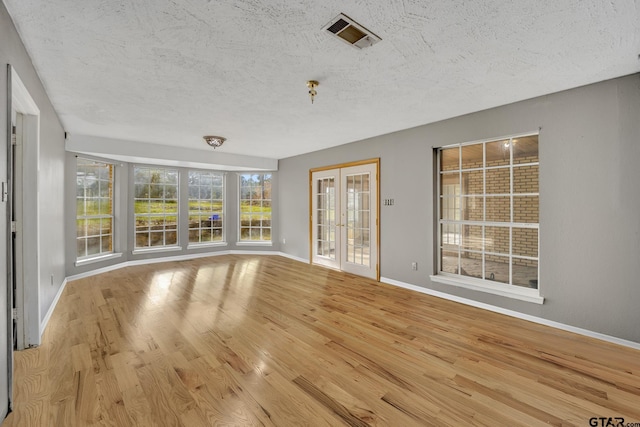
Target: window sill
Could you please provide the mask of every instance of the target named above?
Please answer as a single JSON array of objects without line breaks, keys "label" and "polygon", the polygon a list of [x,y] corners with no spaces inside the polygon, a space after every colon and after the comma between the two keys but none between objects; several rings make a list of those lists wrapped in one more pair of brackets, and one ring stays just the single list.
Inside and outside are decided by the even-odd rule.
[{"label": "window sill", "polygon": [[188,250],[203,248],[214,247],[224,247],[228,246],[228,242],[207,242],[205,243],[190,243],[187,247]]},{"label": "window sill", "polygon": [[76,261],[75,264],[76,267],[105,261],[122,257],[122,253],[110,253],[105,255],[101,255],[93,257],[81,259]]},{"label": "window sill", "polygon": [[237,243],[236,241],[236,246],[273,246],[273,242],[271,241],[238,241]]},{"label": "window sill", "polygon": [[181,246],[164,246],[160,247],[140,248],[132,251],[132,255],[145,254],[145,253],[168,252],[178,251],[183,250]]},{"label": "window sill", "polygon": [[460,279],[457,277],[447,276],[443,274],[431,275],[430,279],[434,282],[470,289],[475,291],[487,293],[538,304],[544,304],[544,298],[540,296],[538,289],[520,288],[516,286],[489,282],[480,280],[466,279]]}]

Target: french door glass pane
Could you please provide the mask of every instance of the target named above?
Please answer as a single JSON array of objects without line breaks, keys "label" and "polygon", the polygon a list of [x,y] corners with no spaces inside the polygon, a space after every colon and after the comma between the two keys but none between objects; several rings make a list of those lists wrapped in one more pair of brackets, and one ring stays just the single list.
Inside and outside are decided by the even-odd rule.
[{"label": "french door glass pane", "polygon": [[317,227],[316,254],[331,259],[335,259],[335,229],[336,225],[335,220],[336,216],[335,185],[335,177],[328,177],[317,180],[317,200],[316,219]]},{"label": "french door glass pane", "polygon": [[370,188],[370,176],[368,172],[362,174],[350,175],[346,177],[347,186],[346,190],[347,200],[347,205],[346,209],[347,219],[346,229],[347,237],[347,261],[356,264],[366,266],[370,266],[370,242],[367,233],[367,239],[364,239],[364,231],[370,231],[370,226],[371,228],[369,210],[370,196],[369,192]]}]

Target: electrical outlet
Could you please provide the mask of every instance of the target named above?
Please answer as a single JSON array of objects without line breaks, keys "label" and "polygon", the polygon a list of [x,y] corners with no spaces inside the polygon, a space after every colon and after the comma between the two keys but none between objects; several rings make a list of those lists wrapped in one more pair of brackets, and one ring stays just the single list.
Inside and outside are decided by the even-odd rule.
[{"label": "electrical outlet", "polygon": [[412,270],[417,271],[418,269],[417,262],[412,262],[411,267],[412,265]]},{"label": "electrical outlet", "polygon": [[283,237],[282,240],[282,244],[286,244],[286,238]]}]

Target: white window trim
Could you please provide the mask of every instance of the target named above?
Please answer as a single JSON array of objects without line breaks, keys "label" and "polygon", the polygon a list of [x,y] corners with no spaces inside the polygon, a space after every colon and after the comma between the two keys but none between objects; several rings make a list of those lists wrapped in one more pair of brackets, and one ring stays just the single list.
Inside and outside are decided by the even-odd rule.
[{"label": "white window trim", "polygon": [[450,275],[445,272],[440,272],[436,275],[430,275],[431,281],[444,284],[492,294],[533,303],[540,304],[544,304],[544,297],[540,296],[539,289],[522,288],[515,285],[504,284],[497,282],[491,282],[470,277],[463,277],[454,275]]},{"label": "white window trim", "polygon": [[100,255],[82,258],[80,258],[75,262],[75,266],[77,267],[90,264],[96,263],[119,258],[122,256],[122,253],[117,253],[112,252],[108,253],[104,253]]},{"label": "white window trim", "polygon": [[[115,237],[115,226],[116,222],[115,209],[116,204],[115,193],[115,181],[116,165],[111,162],[99,159],[95,159],[90,157],[80,156],[76,155],[76,172],[79,158],[80,159],[108,165],[112,168],[110,184],[112,189],[111,206],[111,215],[104,214],[91,216],[90,217],[85,215],[82,219],[86,220],[93,219],[111,219],[111,228],[112,250],[107,252],[102,252],[81,257],[76,257],[75,265],[79,266],[92,263],[93,262],[100,262],[108,259],[120,257],[121,255],[114,252],[113,250],[116,244]],[[77,214],[77,195],[76,198],[76,228],[79,217]],[[78,239],[76,230],[76,241]],[[101,238],[104,235],[100,234]],[[88,236],[83,237],[87,238]]]},{"label": "white window trim", "polygon": [[273,242],[271,241],[248,241],[244,240],[246,241],[238,241],[236,242],[236,246],[273,246]]},{"label": "white window trim", "polygon": [[[522,287],[512,284],[508,284],[447,273],[442,271],[441,259],[442,233],[438,230],[436,239],[437,265],[437,273],[429,276],[433,282],[445,284],[519,300],[540,304],[544,304],[544,297],[541,296],[539,284],[537,289]],[[535,135],[539,135],[539,131],[524,133],[448,145],[434,148],[438,150],[438,161],[441,149],[466,146],[506,139],[512,139]],[[437,214],[435,220],[439,230],[441,224],[448,223],[478,225],[486,225],[490,226],[495,223],[482,221],[449,221],[440,219],[441,199],[439,189],[436,193],[437,205]],[[511,222],[501,222],[494,225],[524,228],[535,228],[539,230],[539,224],[523,224]],[[436,188],[440,188],[441,172],[439,162],[436,169],[437,179]],[[465,172],[472,170],[483,170],[501,168],[506,166],[464,169]],[[534,259],[538,260],[538,280],[540,276],[540,254],[538,250],[538,257]],[[539,165],[539,161],[517,165],[522,166]],[[511,180],[509,197],[513,198],[513,180]],[[510,242],[509,255],[510,262],[513,257],[512,248],[512,242]],[[518,193],[517,196],[533,195],[533,193]],[[513,170],[513,160],[512,158],[508,169]],[[529,259],[531,257],[514,256],[517,258]],[[538,233],[538,246],[540,241],[540,237]],[[539,193],[535,194],[539,197]]]},{"label": "white window trim", "polygon": [[[187,179],[187,188],[188,190],[188,174],[191,172],[204,172],[217,173],[222,175],[222,213],[223,217],[222,228],[222,241],[202,242],[188,242],[187,249],[190,249],[198,247],[215,246],[226,246],[227,244],[227,209],[227,173],[221,171],[196,169],[189,169],[186,171]],[[189,207],[189,203],[191,200],[187,190],[187,240],[189,235],[189,230],[188,226],[190,214]]]},{"label": "white window trim", "polygon": [[241,172],[237,174],[237,239],[236,246],[273,246],[273,198],[269,199],[271,202],[271,228],[271,239],[267,241],[265,240],[241,240],[241,228],[242,230],[241,219],[242,214],[241,209],[241,204],[242,200],[241,195],[241,183],[242,181],[241,176],[247,174],[261,174],[263,175],[270,174],[273,181],[273,172]]},{"label": "white window trim", "polygon": [[228,246],[228,242],[224,241],[220,241],[216,242],[207,242],[189,243],[187,247],[188,250],[211,247],[224,247]]},{"label": "white window trim", "polygon": [[167,252],[180,251],[183,249],[182,246],[177,246],[159,246],[151,247],[137,248],[130,252],[134,255],[146,253]]},{"label": "white window trim", "polygon": [[[182,217],[180,214],[181,209],[180,207],[182,199],[183,198],[180,190],[182,175],[180,169],[177,168],[159,165],[153,165],[133,164],[131,171],[134,189],[130,199],[133,204],[133,226],[134,248],[131,253],[134,254],[148,252],[162,252],[164,248],[167,251],[173,251],[177,249],[182,250],[182,246],[176,245],[167,245],[151,247],[147,246],[143,247],[135,247],[137,240],[137,235],[139,234],[136,230],[136,218],[139,216],[151,216],[154,214],[135,214],[135,204],[136,203],[135,190],[136,183],[135,178],[135,168],[160,169],[176,171],[178,179],[177,184],[177,211],[175,215],[176,217],[176,238],[177,242],[180,242],[180,233]],[[162,200],[166,200],[163,196]],[[166,233],[166,229],[162,231]]]}]

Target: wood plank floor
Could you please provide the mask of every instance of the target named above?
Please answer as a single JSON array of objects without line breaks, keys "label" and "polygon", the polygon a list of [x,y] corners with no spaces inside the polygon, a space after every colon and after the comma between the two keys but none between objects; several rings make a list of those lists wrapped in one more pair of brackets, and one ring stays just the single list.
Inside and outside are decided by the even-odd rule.
[{"label": "wood plank floor", "polygon": [[345,274],[275,256],[232,255],[131,267],[68,283],[38,348],[15,353],[14,409],[2,426],[174,426],[255,425],[278,426],[309,425],[461,426],[466,425],[507,426],[563,425],[588,426],[590,417],[623,417],[626,423],[640,422],[640,351],[633,350]]}]

